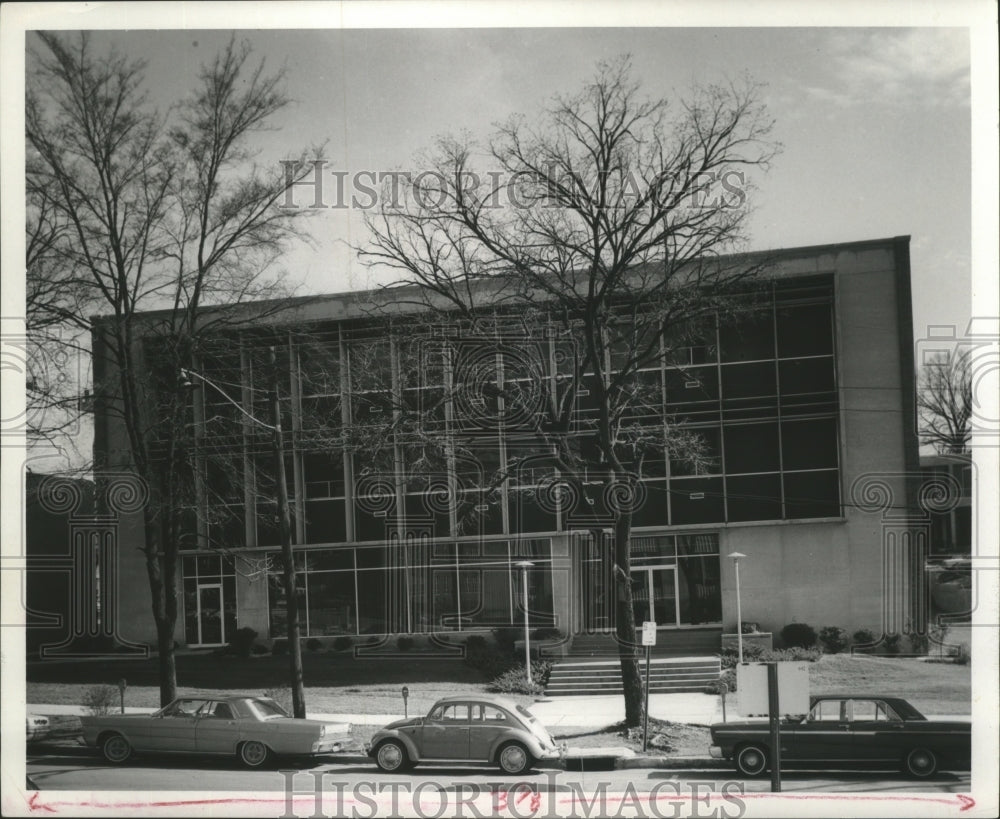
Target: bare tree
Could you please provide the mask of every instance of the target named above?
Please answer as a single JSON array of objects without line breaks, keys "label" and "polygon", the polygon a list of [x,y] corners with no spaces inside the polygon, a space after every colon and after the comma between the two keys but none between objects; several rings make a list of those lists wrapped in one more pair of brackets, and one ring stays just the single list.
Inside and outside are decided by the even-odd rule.
[{"label": "bare tree", "polygon": [[558,96],[536,126],[516,117],[501,125],[484,152],[471,141],[443,138],[427,161],[426,172],[383,191],[381,208],[367,217],[374,239],[359,255],[374,267],[394,270],[409,288],[390,288],[385,300],[397,312],[409,302],[433,320],[458,328],[460,346],[503,345],[511,332],[555,336],[567,351],[555,368],[529,366],[515,378],[470,378],[478,392],[491,379],[495,395],[480,395],[477,400],[497,402],[498,426],[507,425],[513,407],[536,407],[517,422],[524,462],[549,466],[549,490],[560,485],[565,496],[595,491],[604,499],[606,523],[594,527],[611,529],[615,586],[615,625],[623,677],[627,724],[638,725],[642,716],[642,687],[637,661],[629,550],[633,512],[641,498],[643,466],[654,452],[698,465],[705,457],[704,443],[673,419],[662,417],[661,385],[647,382],[643,371],[654,365],[684,363],[684,353],[713,322],[747,308],[763,263],[740,255],[749,213],[750,173],[765,170],[777,150],[758,86],[749,81],[700,89],[678,105],[642,99],[627,58],[600,65],[595,79],[574,96]]},{"label": "bare tree", "polygon": [[958,348],[950,353],[941,353],[925,363],[920,374],[917,399],[920,427],[921,443],[931,445],[941,454],[967,454],[971,433],[972,392],[970,349]]},{"label": "bare tree", "polygon": [[[59,231],[53,239],[54,253],[81,290],[81,306],[105,315],[92,329],[79,308],[65,318],[93,332],[95,392],[105,414],[121,421],[128,439],[124,451],[98,451],[97,473],[111,465],[129,465],[147,485],[150,499],[144,511],[144,553],[158,638],[161,701],[168,702],[176,695],[174,630],[178,614],[177,574],[183,512],[194,482],[189,462],[193,420],[181,370],[192,367],[203,340],[282,308],[285,289],[267,271],[285,241],[298,234],[294,213],[277,208],[290,181],[276,166],[272,174],[256,167],[248,142],[288,101],[281,89],[282,75],[252,64],[249,46],[232,41],[201,73],[199,90],[166,117],[150,110],[143,92],[144,64],[116,53],[98,54],[86,32],[72,41],[50,33],[38,33],[43,47],[31,53],[35,70],[29,78],[26,117],[29,168]],[[247,306],[220,312],[205,311],[214,304],[235,303]]]}]

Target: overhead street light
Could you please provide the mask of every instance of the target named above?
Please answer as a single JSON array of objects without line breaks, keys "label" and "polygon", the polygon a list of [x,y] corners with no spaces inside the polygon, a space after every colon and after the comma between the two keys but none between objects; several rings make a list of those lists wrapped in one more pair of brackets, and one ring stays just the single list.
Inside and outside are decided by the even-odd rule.
[{"label": "overhead street light", "polygon": [[737,612],[738,659],[739,664],[743,664],[742,614],[741,609],[740,582],[739,571],[739,564],[740,560],[747,557],[744,553],[734,552],[728,556],[733,560],[735,569],[736,602]]},{"label": "overhead street light", "polygon": [[529,626],[528,570],[536,565],[533,562],[525,560],[514,564],[522,571],[524,603],[525,658],[526,660],[526,676],[528,684],[532,683],[531,668]]}]

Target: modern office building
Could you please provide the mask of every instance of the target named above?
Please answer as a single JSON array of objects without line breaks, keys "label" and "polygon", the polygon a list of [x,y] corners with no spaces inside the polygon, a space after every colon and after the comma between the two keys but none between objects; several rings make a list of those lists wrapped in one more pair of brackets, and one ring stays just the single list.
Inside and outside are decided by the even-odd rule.
[{"label": "modern office building", "polygon": [[[496,407],[514,394],[530,409],[532,378],[558,378],[562,353],[558,336],[527,332],[520,346],[514,333],[507,353],[467,346],[457,353],[434,332],[414,343],[421,314],[399,307],[395,323],[409,328],[402,341],[372,319],[372,294],[352,293],[301,300],[270,327],[232,338],[197,363],[200,388],[191,392],[200,444],[180,577],[184,603],[176,638],[187,647],[225,644],[238,627],[251,626],[265,639],[283,634],[285,609],[275,517],[274,462],[266,427],[268,379],[256,347],[265,331],[280,361],[279,402],[287,435],[286,464],[305,635],[322,637],[479,630],[523,622],[522,570],[527,572],[530,621],[574,635],[607,632],[614,624],[615,568],[606,539],[607,503],[597,476],[568,490],[523,431]],[[908,237],[776,251],[764,301],[744,320],[717,323],[702,339],[639,375],[662,400],[636,410],[638,423],[658,424],[668,417],[701,434],[713,458],[700,474],[661,453],[646,460],[633,525],[631,578],[636,618],[658,623],[661,645],[676,640],[703,652],[718,647],[720,634],[736,628],[734,552],[745,555],[740,564],[742,619],[776,632],[789,622],[880,630],[895,589],[923,557],[910,520],[916,512],[917,450]],[[145,569],[141,515],[121,518],[118,590],[121,631],[129,640],[155,640]],[[431,433],[455,441],[448,460],[424,457],[421,440],[385,420],[410,406],[437,424]],[[127,449],[124,430],[114,414],[97,412],[95,447],[105,464]],[[448,392],[462,368],[475,373],[476,390],[454,397]],[[348,427],[371,429],[365,443],[345,451],[341,431]],[[593,410],[583,389],[578,409],[582,420]]]}]

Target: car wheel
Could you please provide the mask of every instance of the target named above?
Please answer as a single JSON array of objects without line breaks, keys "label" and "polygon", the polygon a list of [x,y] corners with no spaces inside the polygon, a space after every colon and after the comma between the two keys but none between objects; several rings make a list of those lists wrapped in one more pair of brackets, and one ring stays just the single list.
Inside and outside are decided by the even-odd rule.
[{"label": "car wheel", "polygon": [[261,768],[267,763],[270,757],[270,750],[266,745],[259,741],[251,740],[241,744],[238,751],[238,755],[241,762],[246,766],[250,768]]},{"label": "car wheel", "polygon": [[534,764],[534,760],[525,746],[516,742],[506,744],[499,749],[497,757],[497,763],[504,772],[510,774],[520,774],[526,771]]},{"label": "car wheel", "polygon": [[130,758],[133,750],[131,745],[125,737],[119,734],[113,734],[106,738],[102,744],[101,748],[104,758],[109,762],[116,764],[122,764]]},{"label": "car wheel", "polygon": [[905,772],[917,778],[925,778],[934,774],[937,769],[937,759],[935,754],[927,748],[917,748],[910,751],[905,758],[904,765]]},{"label": "car wheel", "polygon": [[768,765],[768,755],[766,749],[762,746],[754,744],[741,747],[735,755],[735,762],[737,770],[745,776],[758,776],[766,770]]},{"label": "car wheel", "polygon": [[387,772],[395,772],[407,769],[410,765],[409,757],[404,745],[397,740],[389,739],[380,744],[376,752],[376,763],[381,770]]}]

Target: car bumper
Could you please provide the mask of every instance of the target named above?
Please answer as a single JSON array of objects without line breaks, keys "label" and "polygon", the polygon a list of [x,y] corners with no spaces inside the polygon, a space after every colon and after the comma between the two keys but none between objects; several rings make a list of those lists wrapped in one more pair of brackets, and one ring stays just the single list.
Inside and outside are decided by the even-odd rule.
[{"label": "car bumper", "polygon": [[324,754],[339,753],[348,745],[348,738],[341,737],[339,738],[329,738],[320,740],[313,744],[311,753],[317,755]]},{"label": "car bumper", "polygon": [[724,754],[723,750],[720,746],[712,745],[709,750],[711,758],[721,759],[724,758]]}]

